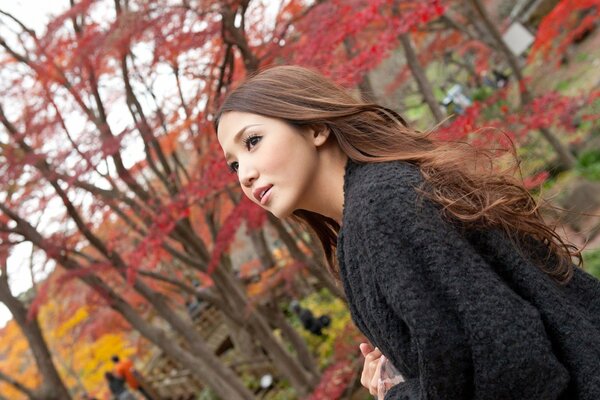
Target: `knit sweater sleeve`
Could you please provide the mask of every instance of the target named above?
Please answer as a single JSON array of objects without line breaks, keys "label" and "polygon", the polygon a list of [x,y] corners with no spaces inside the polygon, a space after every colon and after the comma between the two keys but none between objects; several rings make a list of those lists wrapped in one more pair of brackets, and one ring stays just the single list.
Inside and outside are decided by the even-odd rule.
[{"label": "knit sweater sleeve", "polygon": [[554,355],[538,311],[508,287],[462,235],[457,227],[443,218],[438,206],[421,196],[412,188],[392,180],[375,183],[362,196],[362,216],[355,221],[361,227],[366,254],[371,262],[368,267],[375,276],[377,284],[390,308],[408,327],[418,353],[418,379],[399,384],[387,394],[386,400],[399,399],[557,399],[566,387],[569,379],[567,371]]}]

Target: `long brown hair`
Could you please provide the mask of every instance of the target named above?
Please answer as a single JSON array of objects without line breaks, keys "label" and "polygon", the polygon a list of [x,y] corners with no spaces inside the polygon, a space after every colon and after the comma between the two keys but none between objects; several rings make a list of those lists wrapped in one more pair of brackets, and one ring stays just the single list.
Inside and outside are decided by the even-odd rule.
[{"label": "long brown hair", "polygon": [[[350,92],[316,72],[297,66],[279,66],[259,72],[232,91],[224,101],[215,120],[216,126],[222,113],[233,111],[252,113],[283,120],[297,127],[327,127],[344,153],[355,162],[366,163],[402,160],[418,166],[429,189],[421,193],[442,206],[444,214],[449,218],[477,228],[501,228],[516,245],[519,250],[531,256],[541,269],[559,283],[567,283],[573,272],[572,257],[576,257],[581,265],[581,255],[573,245],[565,243],[557,233],[543,221],[539,211],[540,207],[511,169],[502,171],[494,167],[494,155],[492,151],[477,149],[465,144],[432,139],[430,134],[411,129],[399,115],[390,109],[355,98]],[[312,228],[321,242],[332,274],[338,276],[334,254],[340,227],[335,220],[307,210],[296,210],[294,216]],[[524,243],[531,243],[531,239],[546,246],[545,257],[534,257],[540,252],[528,247]]]}]

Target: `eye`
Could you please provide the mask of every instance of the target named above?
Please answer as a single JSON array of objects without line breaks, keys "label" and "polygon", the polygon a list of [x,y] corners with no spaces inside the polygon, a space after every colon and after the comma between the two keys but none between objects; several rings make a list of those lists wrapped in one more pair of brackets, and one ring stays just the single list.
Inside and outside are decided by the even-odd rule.
[{"label": "eye", "polygon": [[251,149],[259,143],[262,137],[257,135],[252,135],[244,139],[244,144],[248,151],[249,150]]},{"label": "eye", "polygon": [[238,171],[239,166],[238,162],[233,162],[228,165],[230,172],[235,173],[239,172]]}]

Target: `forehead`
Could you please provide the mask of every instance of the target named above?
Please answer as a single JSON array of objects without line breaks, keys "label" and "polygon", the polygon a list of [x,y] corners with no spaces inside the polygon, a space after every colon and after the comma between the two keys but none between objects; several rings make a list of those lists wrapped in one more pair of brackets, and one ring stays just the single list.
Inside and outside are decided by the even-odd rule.
[{"label": "forehead", "polygon": [[232,139],[234,135],[247,125],[264,123],[266,118],[256,114],[242,112],[233,111],[227,112],[222,115],[219,121],[217,133],[217,137],[221,145]]},{"label": "forehead", "polygon": [[224,152],[227,158],[229,150],[230,152],[239,140],[239,138],[245,129],[253,126],[262,125],[268,122],[268,118],[256,114],[232,111],[223,114],[219,121],[217,136],[220,145]]}]

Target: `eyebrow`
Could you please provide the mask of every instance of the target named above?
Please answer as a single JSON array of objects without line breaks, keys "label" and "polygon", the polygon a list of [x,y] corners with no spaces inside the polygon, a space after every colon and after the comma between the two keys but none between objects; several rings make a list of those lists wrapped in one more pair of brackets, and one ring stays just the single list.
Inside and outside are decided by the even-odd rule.
[{"label": "eyebrow", "polygon": [[[247,125],[241,129],[234,135],[233,142],[234,142],[238,141],[239,137],[250,127],[259,126],[263,124],[250,124],[248,125]],[[227,160],[230,156],[230,154],[229,153],[225,153],[225,157]]]}]

